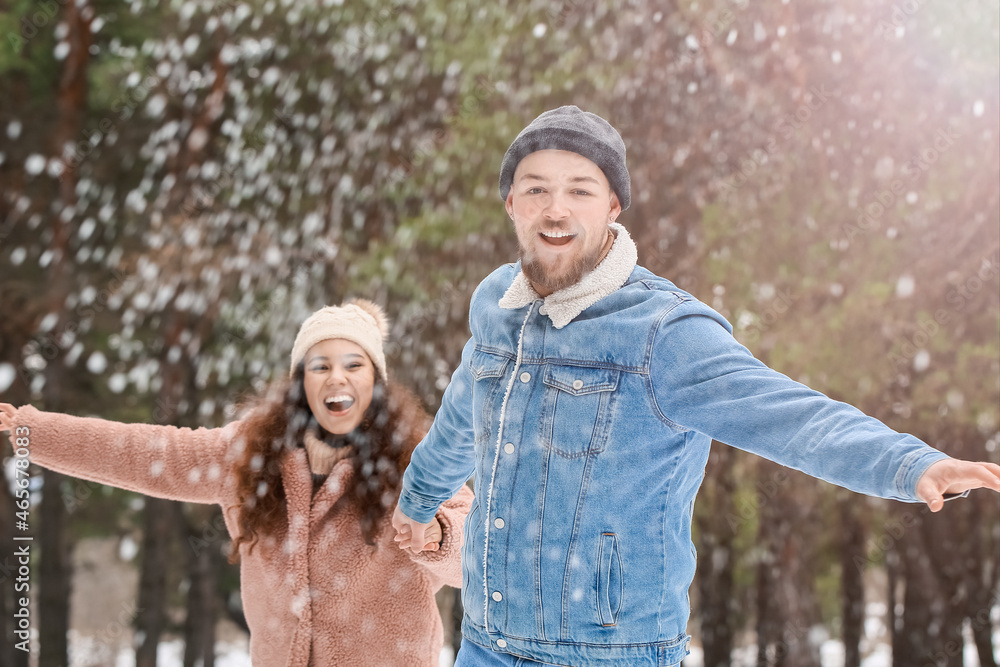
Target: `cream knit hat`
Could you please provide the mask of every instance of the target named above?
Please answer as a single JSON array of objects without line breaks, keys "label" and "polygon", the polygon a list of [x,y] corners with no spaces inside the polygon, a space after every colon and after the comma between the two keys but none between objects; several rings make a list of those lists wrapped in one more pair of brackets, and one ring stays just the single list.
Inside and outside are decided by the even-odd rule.
[{"label": "cream knit hat", "polygon": [[388,335],[388,320],[382,309],[371,301],[360,299],[347,300],[342,306],[327,306],[313,313],[302,325],[296,337],[291,355],[290,375],[294,373],[296,367],[304,358],[307,352],[313,345],[328,339],[346,339],[359,345],[368,355],[380,373],[383,379],[387,379],[386,366],[383,344]]}]

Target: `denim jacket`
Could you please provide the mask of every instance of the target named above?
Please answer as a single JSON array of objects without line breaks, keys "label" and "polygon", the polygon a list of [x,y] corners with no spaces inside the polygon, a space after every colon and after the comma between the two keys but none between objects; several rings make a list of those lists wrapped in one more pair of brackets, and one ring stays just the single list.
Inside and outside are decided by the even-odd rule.
[{"label": "denim jacket", "polygon": [[404,478],[400,507],[406,515],[423,523],[474,474],[475,500],[466,521],[463,554],[464,636],[494,650],[560,665],[676,665],[687,655],[688,590],[694,576],[696,556],[690,533],[693,507],[713,438],[863,494],[914,502],[916,482],[927,467],[946,456],[912,436],[900,434],[846,404],[831,399],[766,367],[732,337],[730,324],[715,311],[661,277],[635,265],[635,247],[617,224],[618,237],[608,257],[590,276],[589,294],[539,298],[525,281],[519,263],[500,267],[479,285],[470,304],[471,335],[428,435],[414,452]]}]

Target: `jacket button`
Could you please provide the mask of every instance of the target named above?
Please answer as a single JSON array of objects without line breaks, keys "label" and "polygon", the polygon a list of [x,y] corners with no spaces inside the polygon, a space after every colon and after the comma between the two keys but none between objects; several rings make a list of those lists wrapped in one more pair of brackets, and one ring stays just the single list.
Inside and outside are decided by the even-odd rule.
[{"label": "jacket button", "polygon": [[507,644],[507,642],[503,639],[498,639],[496,643],[498,647],[502,648],[506,648]]},{"label": "jacket button", "polygon": [[526,383],[530,381],[531,377],[530,373],[526,372],[524,372],[520,375],[520,379],[522,383]]},{"label": "jacket button", "polygon": [[503,598],[502,594],[498,591],[494,591],[492,595],[492,599],[497,602],[500,602]]},{"label": "jacket button", "polygon": [[503,528],[505,524],[504,520],[501,518],[496,518],[494,522],[495,527],[499,529]]},{"label": "jacket button", "polygon": [[548,311],[547,307],[543,304],[543,305],[539,307],[539,314],[543,315],[547,315]]},{"label": "jacket button", "polygon": [[578,390],[582,388],[584,384],[582,380],[578,379],[572,383],[573,389]]},{"label": "jacket button", "polygon": [[512,454],[513,453],[515,448],[513,444],[511,443],[506,443],[504,447],[504,451],[508,454]]}]

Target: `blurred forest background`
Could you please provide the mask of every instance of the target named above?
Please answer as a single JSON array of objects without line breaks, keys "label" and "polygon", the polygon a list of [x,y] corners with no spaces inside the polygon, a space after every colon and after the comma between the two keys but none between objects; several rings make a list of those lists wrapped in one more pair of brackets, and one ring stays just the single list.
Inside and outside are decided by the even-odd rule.
[{"label": "blurred forest background", "polygon": [[[496,190],[500,160],[514,135],[539,112],[569,102],[601,114],[620,130],[628,146],[634,205],[620,220],[638,242],[641,263],[709,303],[736,325],[736,337],[769,365],[961,458],[1000,461],[1000,5],[994,0],[781,0],[629,1],[296,0],[194,1],[7,0],[0,10],[0,401],[124,421],[219,426],[233,417],[235,403],[283,373],[295,331],[308,312],[354,295],[377,299],[393,318],[389,368],[434,411],[468,334],[467,300],[491,269],[516,257],[516,243]],[[1000,617],[1000,502],[979,491],[932,516],[921,507],[856,496],[717,443],[695,513],[699,565],[690,631],[701,648],[687,665],[954,667],[997,664]],[[217,620],[240,624],[238,571],[224,562],[227,543],[217,508],[157,501],[38,470],[34,471],[38,665],[107,664],[135,629],[135,665],[156,665],[158,645],[170,636],[182,639],[184,666],[223,664],[215,654]],[[12,642],[14,508],[7,485],[0,485],[0,666],[28,664]],[[85,546],[116,543],[103,558],[134,572],[136,597],[87,635],[70,620],[92,616],[117,583],[79,565]],[[449,628],[453,601],[441,596]]]}]

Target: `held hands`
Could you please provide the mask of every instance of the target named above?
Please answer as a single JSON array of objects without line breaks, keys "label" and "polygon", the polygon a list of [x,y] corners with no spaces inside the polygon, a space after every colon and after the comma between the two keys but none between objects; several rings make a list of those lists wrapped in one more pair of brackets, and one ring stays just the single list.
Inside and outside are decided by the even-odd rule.
[{"label": "held hands", "polygon": [[1000,492],[1000,465],[984,462],[975,462],[953,459],[944,459],[933,464],[924,472],[917,484],[916,495],[926,503],[932,512],[940,511],[944,503],[944,495],[960,494],[972,489],[987,488]]},{"label": "held hands", "polygon": [[415,521],[406,516],[397,505],[392,518],[392,523],[397,532],[394,540],[401,549],[409,550],[412,554],[417,554],[423,551],[437,551],[440,547],[440,543],[443,535],[440,523],[435,516],[430,523],[422,524]]},{"label": "held hands", "polygon": [[17,409],[13,405],[5,403],[0,403],[0,432],[7,431],[11,431],[14,427],[14,417]]}]

